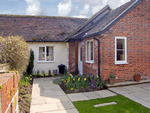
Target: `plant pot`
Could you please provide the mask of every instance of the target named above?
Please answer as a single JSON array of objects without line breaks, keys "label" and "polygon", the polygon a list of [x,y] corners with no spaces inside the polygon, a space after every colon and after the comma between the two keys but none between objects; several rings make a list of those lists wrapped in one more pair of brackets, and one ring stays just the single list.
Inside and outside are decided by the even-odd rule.
[{"label": "plant pot", "polygon": [[136,82],[139,82],[141,77],[142,76],[136,76],[135,74],[134,78]]},{"label": "plant pot", "polygon": [[109,78],[109,82],[110,84],[114,84],[116,82],[116,78]]}]

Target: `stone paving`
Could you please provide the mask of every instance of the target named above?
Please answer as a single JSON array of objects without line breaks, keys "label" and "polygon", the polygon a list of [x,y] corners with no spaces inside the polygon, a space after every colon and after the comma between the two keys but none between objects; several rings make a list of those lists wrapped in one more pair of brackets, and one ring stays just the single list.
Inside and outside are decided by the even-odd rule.
[{"label": "stone paving", "polygon": [[52,78],[38,78],[34,79],[33,84],[32,95],[32,99],[31,104],[30,113],[79,113],[78,111],[72,103],[68,97],[61,89],[58,84],[53,84],[53,80],[57,78],[50,77]]},{"label": "stone paving", "polygon": [[72,103],[72,102],[77,101],[87,100],[99,98],[103,98],[113,96],[117,95],[116,94],[111,92],[107,90],[98,91],[88,92],[81,93],[65,94],[61,88],[57,84],[53,84],[53,80],[57,78],[52,77],[50,78],[38,78],[34,79],[33,83],[32,94],[32,99],[31,104],[30,113],[79,113],[78,111]]},{"label": "stone paving", "polygon": [[129,86],[118,87],[110,88],[108,89],[114,92],[122,95],[138,103],[139,103],[148,108],[150,108],[150,83],[144,83],[146,84],[142,84]]},{"label": "stone paving", "polygon": [[150,108],[150,83],[141,84],[137,85],[128,86],[120,87],[109,88],[109,90],[104,90],[88,92],[81,93],[65,94],[58,84],[53,84],[53,80],[57,78],[53,77],[50,77],[52,78],[38,78],[34,79],[33,83],[32,94],[32,99],[31,104],[30,113],[79,113],[77,109],[75,107],[72,102],[77,101],[89,100],[92,99],[109,97],[114,96],[118,94],[120,94],[134,101],[139,103],[148,108]]}]

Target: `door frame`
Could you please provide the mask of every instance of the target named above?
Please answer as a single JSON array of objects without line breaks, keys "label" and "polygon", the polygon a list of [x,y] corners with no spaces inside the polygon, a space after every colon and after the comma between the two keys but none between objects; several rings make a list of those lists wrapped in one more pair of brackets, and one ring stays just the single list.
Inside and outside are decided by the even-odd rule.
[{"label": "door frame", "polygon": [[80,49],[82,46],[80,42],[78,45],[78,70],[79,74],[81,74],[82,76],[83,72],[83,47],[82,50],[82,62],[81,59],[81,55],[80,57],[81,53],[81,49]]}]

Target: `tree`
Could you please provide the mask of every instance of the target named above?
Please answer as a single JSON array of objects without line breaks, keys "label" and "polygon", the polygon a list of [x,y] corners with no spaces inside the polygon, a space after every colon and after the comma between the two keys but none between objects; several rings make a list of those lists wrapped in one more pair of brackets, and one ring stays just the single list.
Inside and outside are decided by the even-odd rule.
[{"label": "tree", "polygon": [[30,57],[29,64],[27,68],[27,72],[28,74],[32,74],[33,73],[34,63],[34,52],[31,48],[30,53]]},{"label": "tree", "polygon": [[0,56],[1,61],[6,61],[4,62],[8,63],[10,70],[16,70],[20,72],[23,71],[25,71],[29,61],[29,50],[28,45],[24,39],[22,38],[24,37],[18,36],[11,36],[4,38],[1,36],[0,37],[0,43],[1,47]]}]

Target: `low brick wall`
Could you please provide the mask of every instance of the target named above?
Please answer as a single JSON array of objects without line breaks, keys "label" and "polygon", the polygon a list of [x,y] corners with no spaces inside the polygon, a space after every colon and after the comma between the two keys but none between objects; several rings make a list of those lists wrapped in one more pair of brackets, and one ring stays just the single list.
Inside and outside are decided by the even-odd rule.
[{"label": "low brick wall", "polygon": [[0,88],[1,86],[0,91],[0,113],[12,113],[16,112],[17,113],[18,111],[18,86],[19,78],[19,74],[18,74],[15,72],[12,72],[8,73],[0,74]]}]

